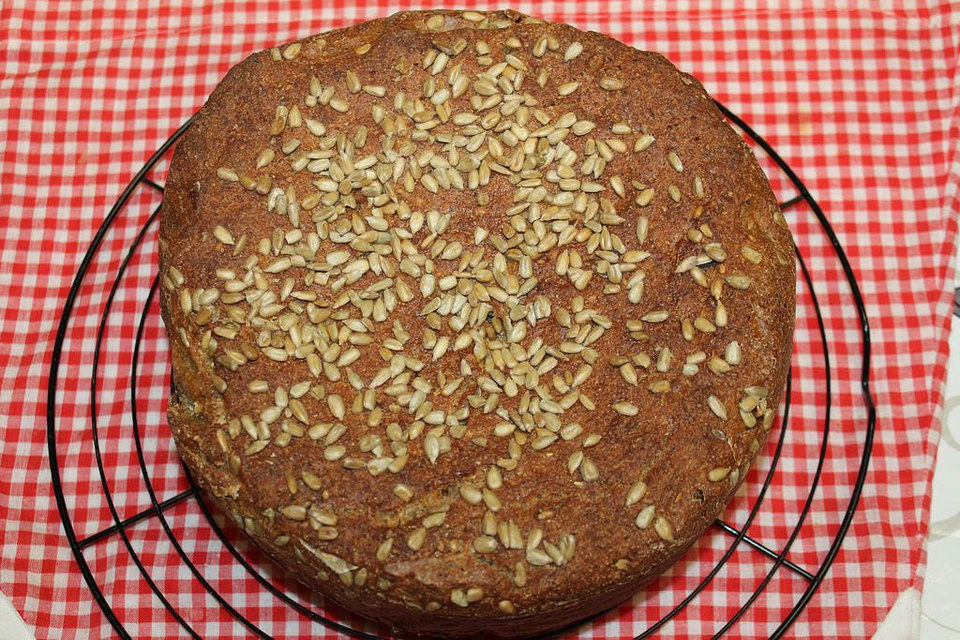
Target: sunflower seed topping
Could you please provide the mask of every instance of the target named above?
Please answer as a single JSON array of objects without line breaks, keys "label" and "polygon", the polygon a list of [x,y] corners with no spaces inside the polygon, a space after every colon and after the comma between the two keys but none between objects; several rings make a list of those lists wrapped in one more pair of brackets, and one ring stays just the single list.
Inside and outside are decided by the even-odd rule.
[{"label": "sunflower seed topping", "polygon": [[626,506],[630,506],[639,502],[643,498],[647,491],[647,484],[640,479],[631,486],[626,498]]},{"label": "sunflower seed topping", "polygon": [[709,481],[714,482],[718,482],[724,479],[729,475],[730,471],[730,467],[720,467],[711,469],[708,473],[708,477]]},{"label": "sunflower seed topping", "polygon": [[613,405],[614,410],[621,415],[630,416],[634,416],[638,415],[639,411],[638,407],[633,404],[625,402],[618,402]]},{"label": "sunflower seed topping", "polygon": [[625,86],[624,82],[619,79],[611,77],[603,77],[599,82],[600,87],[606,90],[613,91],[623,89]]},{"label": "sunflower seed topping", "polygon": [[655,506],[651,503],[640,510],[635,519],[636,526],[641,529],[647,529],[653,520],[655,513]]},{"label": "sunflower seed topping", "polygon": [[577,41],[573,41],[567,48],[564,53],[563,57],[565,62],[568,62],[578,57],[583,51],[583,45]]},{"label": "sunflower seed topping", "polygon": [[[722,216],[727,184],[679,157],[678,132],[628,113],[606,118],[590,96],[599,89],[607,100],[643,99],[642,82],[628,82],[629,69],[606,65],[603,56],[545,27],[525,36],[499,13],[429,12],[412,19],[425,46],[391,60],[382,74],[358,59],[355,69],[330,68],[327,36],[279,46],[268,55],[289,70],[319,64],[317,75],[249,121],[255,147],[225,149],[219,169],[195,187],[257,202],[265,228],[225,215],[210,219],[200,233],[209,267],[179,262],[160,271],[163,299],[183,326],[179,339],[197,361],[212,362],[208,398],[196,398],[197,415],[244,406],[242,415],[219,415],[210,435],[224,473],[257,473],[286,496],[277,506],[239,522],[314,560],[321,577],[384,595],[394,587],[393,565],[445,554],[467,554],[509,575],[517,589],[572,562],[578,540],[564,529],[564,502],[544,503],[532,515],[517,505],[528,464],[554,470],[546,481],[591,499],[605,489],[619,492],[627,512],[618,515],[633,537],[664,547],[685,532],[647,459],[624,481],[609,453],[622,446],[612,428],[651,433],[660,420],[674,420],[677,403],[705,402],[691,391],[719,381],[705,401],[711,412],[731,426],[710,424],[710,433],[730,444],[734,457],[704,465],[706,479],[733,488],[776,417],[776,404],[760,384],[743,388],[740,376],[751,375],[738,323],[763,253],[780,256],[751,226],[732,234]],[[382,527],[371,543],[376,562],[362,568],[348,543],[341,481],[358,477],[382,497]],[[502,614],[526,613],[519,602],[462,582],[417,605],[427,612],[495,603]],[[345,50],[363,57],[373,44],[354,39]],[[602,570],[633,570],[629,555]],[[445,480],[422,485],[417,476]],[[229,395],[246,393],[240,406]]]},{"label": "sunflower seed topping", "polygon": [[720,419],[726,421],[728,416],[726,409],[722,402],[714,394],[707,397],[707,403],[711,411]]},{"label": "sunflower seed topping", "polygon": [[683,172],[683,166],[679,157],[674,151],[670,151],[667,155],[668,162],[675,171],[679,172]]},{"label": "sunflower seed topping", "polygon": [[660,538],[668,542],[675,542],[673,528],[670,522],[665,518],[659,515],[654,522],[654,527],[655,531]]}]

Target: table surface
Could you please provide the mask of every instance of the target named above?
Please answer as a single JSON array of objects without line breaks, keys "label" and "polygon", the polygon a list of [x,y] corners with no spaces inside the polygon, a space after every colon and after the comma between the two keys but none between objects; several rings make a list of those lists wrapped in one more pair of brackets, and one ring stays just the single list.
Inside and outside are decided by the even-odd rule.
[{"label": "table surface", "polygon": [[[598,0],[525,0],[511,4],[521,11],[599,31],[644,49],[659,51],[701,79],[712,94],[761,133],[800,175],[830,219],[863,291],[873,336],[872,386],[879,413],[869,474],[849,534],[823,584],[792,630],[800,637],[869,637],[897,602],[919,614],[924,566],[931,585],[959,575],[950,534],[926,544],[933,472],[944,396],[958,205],[960,77],[960,5],[946,1],[826,0],[815,7],[782,1],[682,0],[645,3]],[[0,586],[41,638],[70,631],[98,638],[112,631],[91,596],[65,538],[53,490],[45,430],[47,386],[55,330],[79,262],[118,193],[151,153],[194,112],[228,68],[250,51],[415,5],[413,0],[215,0],[101,3],[12,0],[0,10],[0,343],[0,564]],[[809,208],[788,212],[792,230],[813,277],[825,319],[833,376],[830,445],[812,510],[789,554],[802,567],[819,567],[844,516],[860,460],[867,414],[860,391],[861,336],[843,271]],[[96,534],[112,522],[95,469],[90,427],[91,349],[108,288],[132,239],[159,201],[159,193],[138,193],[97,254],[68,331],[55,409],[66,504],[81,535]],[[821,443],[825,377],[810,296],[801,289],[794,366],[793,421],[766,507],[749,533],[777,550],[786,543],[804,506]],[[145,490],[130,457],[127,393],[120,383],[129,373],[129,344],[155,271],[155,234],[151,233],[118,298],[100,373],[104,396],[97,406],[105,434],[109,480],[123,518],[145,509]],[[84,551],[108,598],[133,635],[164,638],[183,631],[156,601],[116,535]],[[681,601],[729,543],[722,532],[700,540],[689,558],[666,574],[656,591],[581,633],[584,638],[617,637],[640,630]],[[229,635],[236,624],[174,558],[157,522],[132,528],[157,580],[205,635]],[[667,633],[700,637],[714,620],[727,620],[760,584],[769,568],[764,557],[738,552],[713,583],[672,623]],[[203,567],[222,590],[268,631],[309,638],[315,628],[272,600],[225,552],[205,554]],[[167,364],[156,313],[147,329],[153,339],[140,364],[154,383],[143,418],[158,448],[149,450],[168,491],[183,491],[186,482],[162,426]],[[739,635],[763,636],[774,630],[806,587],[801,574],[780,571],[738,625]],[[178,532],[206,550],[215,540],[195,503],[180,503]],[[770,456],[766,454],[725,515],[742,522]],[[956,610],[929,591],[923,605],[930,618],[956,628]],[[936,494],[932,520],[949,530],[957,511],[956,496]],[[766,159],[774,190],[783,201],[796,195],[788,180]],[[958,460],[949,446],[940,459]],[[477,0],[457,3],[484,8]]]},{"label": "table surface", "polygon": [[[960,550],[960,439],[960,278],[956,278],[957,297],[950,337],[950,360],[944,396],[943,433],[938,450],[937,465],[934,476],[930,517],[931,531],[928,540],[928,556],[921,611],[921,637],[925,640],[960,640]],[[960,250],[956,256],[960,264]]]}]

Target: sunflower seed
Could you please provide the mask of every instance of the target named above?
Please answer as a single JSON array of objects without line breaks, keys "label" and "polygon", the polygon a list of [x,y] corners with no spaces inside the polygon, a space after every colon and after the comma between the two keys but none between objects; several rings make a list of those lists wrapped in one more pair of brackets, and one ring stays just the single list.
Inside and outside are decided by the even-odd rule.
[{"label": "sunflower seed", "polygon": [[282,57],[287,60],[291,60],[297,57],[301,50],[301,42],[294,42],[283,49]]},{"label": "sunflower seed", "polygon": [[564,61],[568,62],[578,57],[583,51],[583,47],[581,43],[577,41],[573,41],[567,48],[564,53]]},{"label": "sunflower seed", "polygon": [[675,171],[679,172],[683,172],[683,166],[681,161],[678,155],[674,151],[670,151],[667,155],[668,162]]},{"label": "sunflower seed", "polygon": [[533,566],[544,566],[552,563],[552,558],[546,553],[538,549],[527,549],[526,554],[526,561]]},{"label": "sunflower seed", "polygon": [[647,492],[647,486],[645,482],[641,480],[639,480],[633,484],[628,492],[626,499],[626,506],[631,506],[641,500]]},{"label": "sunflower seed", "polygon": [[461,589],[453,589],[450,593],[450,600],[455,604],[460,607],[465,607],[469,606],[469,601],[465,591]]},{"label": "sunflower seed", "polygon": [[288,505],[280,510],[285,517],[292,520],[301,521],[306,520],[307,512],[306,508],[300,505]]},{"label": "sunflower seed", "polygon": [[729,365],[739,365],[742,359],[742,353],[740,345],[737,341],[732,341],[726,346],[724,358]]},{"label": "sunflower seed", "polygon": [[655,514],[655,505],[650,504],[643,508],[636,517],[635,522],[636,526],[641,529],[647,529],[650,525]]},{"label": "sunflower seed", "polygon": [[330,411],[338,420],[342,420],[344,418],[346,409],[343,399],[337,394],[332,394],[327,397],[327,403]]},{"label": "sunflower seed", "polygon": [[634,152],[640,152],[645,150],[651,146],[655,140],[655,137],[649,134],[642,134],[636,141],[634,145]]},{"label": "sunflower seed", "polygon": [[636,386],[638,383],[638,378],[636,370],[631,363],[627,362],[622,365],[619,368],[621,375],[629,384]]},{"label": "sunflower seed", "polygon": [[376,557],[378,561],[383,562],[388,558],[392,549],[394,538],[387,538],[384,542],[380,544],[376,552]]},{"label": "sunflower seed", "polygon": [[414,551],[417,551],[421,549],[426,539],[426,528],[420,527],[413,531],[407,539],[407,544],[410,549]]},{"label": "sunflower seed", "polygon": [[226,181],[235,182],[239,180],[239,177],[237,173],[231,169],[224,167],[219,167],[216,172],[218,177]]},{"label": "sunflower seed", "polygon": [[711,469],[708,473],[708,477],[709,481],[714,482],[718,482],[724,479],[729,475],[730,471],[730,467],[720,467]]},{"label": "sunflower seed", "polygon": [[611,77],[603,77],[599,82],[600,87],[606,90],[610,90],[610,91],[623,89],[625,85],[624,82],[619,79]]},{"label": "sunflower seed", "polygon": [[625,402],[619,402],[612,405],[613,409],[618,413],[622,415],[629,416],[636,416],[639,412],[639,408],[635,405]]},{"label": "sunflower seed", "polygon": [[654,529],[660,538],[668,542],[674,542],[674,534],[672,525],[663,516],[658,516],[654,524]]},{"label": "sunflower seed", "polygon": [[579,470],[584,481],[589,482],[595,481],[600,477],[599,469],[596,464],[590,458],[584,457],[584,458],[580,465]]},{"label": "sunflower seed", "polygon": [[711,411],[720,419],[726,421],[728,418],[727,411],[721,400],[714,395],[710,395],[707,399],[707,403]]},{"label": "sunflower seed", "polygon": [[479,553],[490,553],[494,551],[498,548],[498,544],[495,538],[488,536],[480,536],[474,540],[473,545],[474,549]]},{"label": "sunflower seed", "polygon": [[669,312],[666,310],[661,309],[661,310],[652,311],[642,316],[641,320],[648,323],[659,323],[663,322],[669,318]]},{"label": "sunflower seed", "polygon": [[480,490],[473,486],[464,484],[459,487],[459,494],[467,503],[474,505],[480,504],[482,501],[482,494]]},{"label": "sunflower seed", "polygon": [[762,258],[761,254],[750,246],[744,245],[741,249],[741,254],[750,262],[754,264],[758,264],[761,262]]}]

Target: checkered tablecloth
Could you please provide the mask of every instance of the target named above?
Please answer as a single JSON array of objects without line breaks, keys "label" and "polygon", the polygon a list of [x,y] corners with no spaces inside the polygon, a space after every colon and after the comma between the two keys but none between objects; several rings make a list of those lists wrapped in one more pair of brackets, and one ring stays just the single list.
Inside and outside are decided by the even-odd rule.
[{"label": "checkered tablecloth", "polygon": [[[658,51],[702,80],[710,92],[763,135],[805,182],[834,226],[863,290],[873,339],[872,386],[879,407],[873,457],[859,509],[834,565],[790,633],[800,637],[870,637],[900,595],[922,585],[930,487],[947,355],[952,249],[958,229],[960,7],[948,3],[841,2],[795,3],[574,1],[558,0],[515,4],[521,11],[603,32],[641,48]],[[84,253],[120,192],[159,145],[198,108],[226,70],[254,49],[413,7],[409,0],[205,2],[7,2],[0,7],[0,586],[40,638],[105,637],[114,633],[69,547],[52,486],[47,430],[48,379],[57,324]],[[80,540],[113,524],[105,486],[121,520],[151,507],[134,440],[134,415],[146,472],[160,502],[190,488],[176,459],[164,418],[168,362],[155,298],[146,306],[136,378],[137,407],[131,407],[131,367],[139,322],[156,272],[156,227],[149,225],[120,282],[105,325],[91,403],[97,328],[120,264],[162,197],[157,189],[141,184],[110,227],[81,284],[64,340],[52,416],[64,506]],[[749,535],[778,552],[793,532],[816,469],[828,399],[832,410],[822,480],[788,558],[799,567],[816,573],[847,507],[863,449],[867,414],[859,386],[862,344],[852,298],[830,244],[805,203],[786,213],[822,306],[831,361],[832,389],[826,393],[824,359],[810,295],[799,281],[791,415],[778,467]],[[195,499],[188,498],[124,528],[128,542],[114,531],[92,540],[82,552],[93,582],[121,626],[133,637],[244,637],[252,634],[211,591],[259,630],[278,637],[335,637],[261,585],[217,539]],[[575,633],[586,639],[635,636],[675,607],[716,563],[733,539],[714,528],[668,574],[631,602]],[[697,637],[715,633],[754,592],[774,564],[742,544],[705,590],[663,628],[664,637]],[[764,637],[776,628],[808,584],[799,573],[781,568],[732,630],[736,637]],[[305,607],[357,624],[291,584],[226,526],[225,535],[264,578]],[[742,525],[774,455],[772,442],[723,520]],[[781,199],[796,192],[768,157],[758,153]],[[96,417],[104,479],[97,472],[91,414]],[[148,177],[162,186],[166,164],[162,160]]]}]

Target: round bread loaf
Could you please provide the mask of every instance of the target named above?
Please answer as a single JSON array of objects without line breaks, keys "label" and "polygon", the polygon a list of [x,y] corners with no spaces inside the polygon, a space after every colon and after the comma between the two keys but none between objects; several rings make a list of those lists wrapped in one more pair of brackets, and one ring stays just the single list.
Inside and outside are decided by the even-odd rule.
[{"label": "round bread loaf", "polygon": [[795,272],[791,237],[762,169],[697,81],[659,57],[602,36],[514,12],[406,12],[256,53],[228,72],[176,149],[165,194],[160,228],[161,305],[170,340],[175,385],[168,416],[180,453],[203,492],[294,577],[358,614],[384,621],[402,634],[447,637],[527,636],[574,622],[622,601],[673,563],[721,512],[767,438],[788,372],[794,319]]}]

